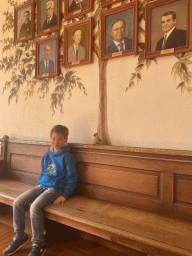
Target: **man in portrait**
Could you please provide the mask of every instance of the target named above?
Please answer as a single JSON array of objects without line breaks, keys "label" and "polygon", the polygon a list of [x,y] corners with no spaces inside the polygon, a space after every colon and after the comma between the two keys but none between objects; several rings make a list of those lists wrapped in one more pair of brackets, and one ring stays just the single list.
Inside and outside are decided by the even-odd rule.
[{"label": "man in portrait", "polygon": [[55,26],[57,26],[57,16],[58,15],[54,14],[54,1],[48,1],[46,4],[46,11],[45,9],[46,15],[46,19],[43,24],[42,27],[41,31],[42,30],[45,30],[51,28]]},{"label": "man in portrait", "polygon": [[41,75],[47,73],[51,73],[55,72],[54,65],[54,61],[50,59],[51,50],[51,46],[50,45],[46,45],[44,48],[43,53],[43,61],[42,59],[39,63],[39,75]]},{"label": "man in portrait", "polygon": [[125,37],[124,38],[125,32],[125,21],[122,19],[116,19],[111,23],[110,30],[110,35],[112,36],[113,40],[111,44],[107,47],[106,48],[106,54],[112,53],[120,51],[124,51],[127,50],[132,49],[132,39]]},{"label": "man in portrait", "polygon": [[176,13],[173,11],[168,11],[161,16],[161,19],[162,29],[164,33],[164,35],[157,43],[156,47],[156,51],[158,51],[166,49],[181,47],[186,46],[186,30],[177,29],[176,26]]},{"label": "man in portrait", "polygon": [[82,9],[88,7],[88,0],[72,0],[72,2],[69,7],[68,12],[71,13],[69,12],[74,12],[74,11]]},{"label": "man in portrait", "polygon": [[76,29],[73,34],[72,40],[73,38],[73,43],[68,49],[68,62],[76,61],[80,60],[85,59],[86,52],[85,47],[81,46],[80,44],[82,37],[82,31],[80,29]]},{"label": "man in portrait", "polygon": [[24,14],[24,22],[21,27],[19,34],[19,38],[27,37],[27,36],[31,35],[31,27],[30,12],[28,11],[27,10]]}]

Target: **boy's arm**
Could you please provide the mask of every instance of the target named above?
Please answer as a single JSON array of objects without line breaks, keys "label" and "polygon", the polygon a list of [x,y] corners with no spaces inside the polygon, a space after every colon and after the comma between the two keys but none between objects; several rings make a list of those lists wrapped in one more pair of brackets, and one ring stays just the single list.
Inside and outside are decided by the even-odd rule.
[{"label": "boy's arm", "polygon": [[66,171],[67,172],[65,186],[62,196],[63,197],[66,199],[68,198],[68,196],[72,194],[74,189],[75,189],[77,182],[78,176],[77,178],[76,167],[76,160],[74,156],[70,154],[68,156],[64,158]]},{"label": "boy's arm", "polygon": [[41,171],[39,176],[37,180],[37,186],[39,184],[39,180],[41,177],[42,175],[43,177],[44,167],[44,155],[41,161]]}]

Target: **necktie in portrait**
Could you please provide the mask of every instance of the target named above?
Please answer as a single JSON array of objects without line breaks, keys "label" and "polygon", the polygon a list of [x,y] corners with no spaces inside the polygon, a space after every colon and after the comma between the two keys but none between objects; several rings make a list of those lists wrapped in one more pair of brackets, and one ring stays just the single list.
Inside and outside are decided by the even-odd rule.
[{"label": "necktie in portrait", "polygon": [[78,47],[76,47],[76,60],[78,60]]},{"label": "necktie in portrait", "polygon": [[166,49],[165,48],[166,41],[167,39],[167,35],[165,35],[164,38],[162,45],[162,50]]},{"label": "necktie in portrait", "polygon": [[120,43],[118,46],[120,47],[120,51],[124,51],[123,44],[124,43]]},{"label": "necktie in portrait", "polygon": [[47,73],[49,69],[48,64],[48,60],[46,63],[46,71]]}]

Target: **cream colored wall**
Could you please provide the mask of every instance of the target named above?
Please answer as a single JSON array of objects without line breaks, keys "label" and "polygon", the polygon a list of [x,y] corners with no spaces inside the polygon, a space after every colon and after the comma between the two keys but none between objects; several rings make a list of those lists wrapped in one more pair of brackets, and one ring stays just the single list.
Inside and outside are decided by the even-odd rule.
[{"label": "cream colored wall", "polygon": [[[177,85],[180,83],[179,78],[176,82],[171,75],[171,71],[172,67],[176,61],[176,57],[170,56],[168,57],[158,58],[156,65],[154,61],[148,71],[145,69],[142,73],[142,81],[138,83],[135,87],[125,93],[125,87],[130,78],[130,73],[135,71],[134,70],[136,60],[132,57],[128,57],[117,61],[111,61],[108,66],[108,70],[112,72],[107,72],[108,88],[108,123],[111,142],[115,145],[123,145],[159,148],[184,149],[192,150],[192,132],[191,128],[192,124],[192,96],[187,92],[181,94],[180,90],[176,90]],[[119,64],[119,68],[114,68],[115,64]],[[122,66],[124,67],[122,72]]]},{"label": "cream colored wall", "polygon": [[[145,67],[141,74],[143,79],[132,88],[126,92],[125,90],[128,85],[131,74],[135,69],[137,62],[137,57],[131,56],[121,58],[113,59],[106,61],[107,110],[107,122],[110,142],[114,145],[118,145],[138,147],[180,149],[192,150],[192,96],[187,91],[182,94],[180,90],[175,89],[180,82],[179,78],[176,82],[171,74],[171,70],[176,61],[175,56],[170,56],[157,59],[157,65],[154,61],[148,70]],[[8,107],[8,90],[3,94],[0,93],[0,137],[6,134],[14,139],[49,140],[49,132],[53,125],[60,123],[69,127],[70,131],[69,142],[86,143],[93,143],[93,135],[97,130],[98,121],[99,79],[97,58],[94,55],[94,63],[89,65],[74,68],[78,76],[82,78],[88,94],[87,97],[77,89],[72,90],[73,97],[69,100],[66,98],[64,105],[64,114],[60,114],[59,109],[53,117],[50,107],[50,98],[54,85],[44,99],[40,99],[37,94],[25,101],[24,97],[21,89],[19,101],[17,105],[13,102]],[[1,3],[0,16],[0,27],[2,27],[3,21],[2,13],[7,10],[8,5],[5,0],[3,6]],[[7,76],[1,73],[1,92]]]}]

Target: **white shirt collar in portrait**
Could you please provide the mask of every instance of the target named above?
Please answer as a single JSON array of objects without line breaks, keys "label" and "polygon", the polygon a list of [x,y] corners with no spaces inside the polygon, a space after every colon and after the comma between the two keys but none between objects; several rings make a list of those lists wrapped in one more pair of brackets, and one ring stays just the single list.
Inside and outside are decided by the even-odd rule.
[{"label": "white shirt collar in portrait", "polygon": [[164,34],[164,37],[166,34],[167,38],[165,39],[167,39],[175,28],[174,26],[169,32]]},{"label": "white shirt collar in portrait", "polygon": [[44,58],[44,65],[46,68],[47,64],[49,67],[49,59],[46,61]]},{"label": "white shirt collar in portrait", "polygon": [[53,15],[52,15],[50,19],[47,19],[47,24],[51,22]]},{"label": "white shirt collar in portrait", "polygon": [[125,51],[125,42],[123,38],[123,41],[120,42],[113,40],[114,44],[115,44],[119,51],[121,51],[119,44],[122,43],[123,43],[123,48]]},{"label": "white shirt collar in portrait", "polygon": [[76,46],[74,43],[73,46],[76,53],[77,48],[78,50],[79,45]]}]

